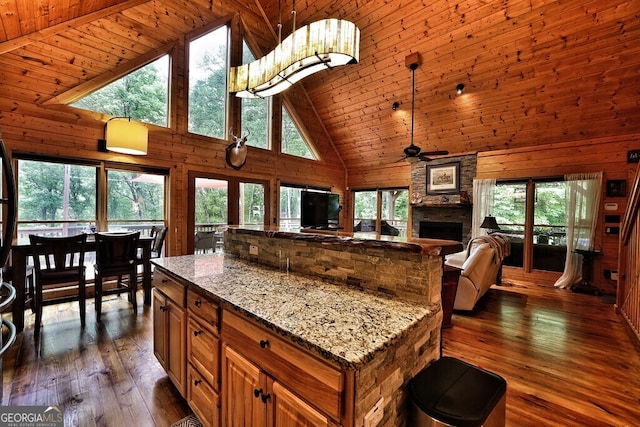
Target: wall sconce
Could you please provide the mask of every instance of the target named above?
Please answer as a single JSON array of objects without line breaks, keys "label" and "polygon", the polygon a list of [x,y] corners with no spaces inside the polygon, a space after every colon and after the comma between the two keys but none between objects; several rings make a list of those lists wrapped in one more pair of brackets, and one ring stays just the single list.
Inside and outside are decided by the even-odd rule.
[{"label": "wall sconce", "polygon": [[395,111],[399,108],[399,102],[394,102],[392,105],[392,110]]},{"label": "wall sconce", "polygon": [[104,129],[104,139],[98,139],[98,151],[105,152],[111,151],[125,154],[138,155],[146,155],[148,144],[148,131],[147,127],[139,122],[131,121],[131,117],[113,117],[105,122]]},{"label": "wall sconce", "polygon": [[459,83],[456,87],[456,93],[457,95],[461,95],[464,91],[465,85],[461,83]]}]

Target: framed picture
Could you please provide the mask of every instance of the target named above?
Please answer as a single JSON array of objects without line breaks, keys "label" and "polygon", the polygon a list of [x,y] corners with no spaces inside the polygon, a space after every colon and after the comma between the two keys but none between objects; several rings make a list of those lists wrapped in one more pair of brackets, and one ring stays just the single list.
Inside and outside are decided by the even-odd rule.
[{"label": "framed picture", "polygon": [[626,180],[607,180],[606,193],[606,197],[622,197],[626,195]]},{"label": "framed picture", "polygon": [[431,166],[429,165],[426,166],[427,190],[427,194],[431,195],[442,194],[455,194],[460,192],[460,162],[453,162],[451,163]]}]

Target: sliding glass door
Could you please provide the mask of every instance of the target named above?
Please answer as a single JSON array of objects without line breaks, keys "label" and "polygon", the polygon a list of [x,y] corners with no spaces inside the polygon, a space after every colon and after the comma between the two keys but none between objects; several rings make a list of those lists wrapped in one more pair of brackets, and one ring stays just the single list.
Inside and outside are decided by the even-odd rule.
[{"label": "sliding glass door", "polygon": [[566,215],[565,194],[565,182],[561,179],[549,179],[547,180],[535,180],[504,182],[497,183],[496,188],[493,215],[495,216],[502,233],[509,235],[511,242],[511,256],[505,259],[504,264],[510,266],[523,268],[527,271],[536,270],[563,272],[566,253],[566,238],[565,221]]}]

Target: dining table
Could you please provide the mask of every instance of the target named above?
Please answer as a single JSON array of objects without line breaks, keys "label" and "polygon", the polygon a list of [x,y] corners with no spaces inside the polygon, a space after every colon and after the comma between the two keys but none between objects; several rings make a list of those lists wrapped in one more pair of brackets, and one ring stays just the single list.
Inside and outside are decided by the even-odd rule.
[{"label": "dining table", "polygon": [[[14,240],[11,249],[11,260],[13,272],[13,284],[15,288],[16,294],[12,309],[13,322],[18,333],[24,329],[24,325],[26,278],[28,259],[32,255],[32,251],[28,236],[24,236]],[[151,251],[154,238],[149,236],[140,236],[138,243],[138,249],[140,249],[140,255],[138,261],[142,267],[142,284],[144,295],[144,305],[151,306]],[[95,236],[89,233],[86,243],[86,252],[95,252],[96,246]]]}]

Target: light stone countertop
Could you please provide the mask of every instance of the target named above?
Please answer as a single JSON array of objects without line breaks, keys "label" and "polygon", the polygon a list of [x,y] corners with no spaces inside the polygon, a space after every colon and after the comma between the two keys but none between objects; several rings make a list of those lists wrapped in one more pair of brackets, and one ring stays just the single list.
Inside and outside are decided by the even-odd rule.
[{"label": "light stone countertop", "polygon": [[433,315],[435,311],[430,306],[391,298],[346,286],[329,283],[319,278],[284,272],[263,265],[253,264],[230,255],[223,256],[205,254],[153,259],[152,262],[195,286],[197,290],[220,301],[223,307],[230,308],[258,321],[280,335],[348,369],[355,369],[373,359],[375,353],[391,345],[420,322]]}]

